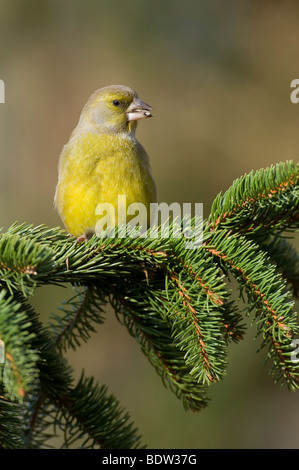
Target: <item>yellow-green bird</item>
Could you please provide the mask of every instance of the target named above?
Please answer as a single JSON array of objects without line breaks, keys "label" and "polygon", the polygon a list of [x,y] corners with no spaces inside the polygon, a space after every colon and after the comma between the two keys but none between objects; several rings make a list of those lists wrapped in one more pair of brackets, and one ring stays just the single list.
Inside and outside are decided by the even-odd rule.
[{"label": "yellow-green bird", "polygon": [[[135,132],[138,120],[152,116],[152,107],[140,100],[136,92],[128,87],[120,85],[113,85],[99,89],[92,94],[82,111],[77,127],[73,131],[68,142],[64,147],[60,157],[58,171],[58,182],[55,195],[55,205],[62,220],[68,231],[76,237],[83,237],[95,233],[97,223],[99,219],[99,205],[105,208],[106,203],[111,204],[115,210],[115,219],[111,219],[109,225],[120,223],[118,216],[120,209],[126,209],[131,203],[142,203],[147,210],[147,226],[150,222],[150,204],[157,201],[157,194],[156,185],[152,175],[148,156],[145,150],[135,137]],[[127,207],[119,206],[124,200]]]}]

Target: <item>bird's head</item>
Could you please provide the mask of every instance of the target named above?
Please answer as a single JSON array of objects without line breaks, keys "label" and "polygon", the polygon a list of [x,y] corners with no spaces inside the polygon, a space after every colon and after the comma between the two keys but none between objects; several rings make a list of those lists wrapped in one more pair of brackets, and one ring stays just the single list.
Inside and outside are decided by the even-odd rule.
[{"label": "bird's head", "polygon": [[140,100],[136,92],[128,87],[120,85],[114,85],[102,88],[94,92],[83,109],[80,120],[81,124],[86,125],[96,132],[107,133],[128,132],[133,134],[136,127],[137,120],[153,116],[151,115],[152,107]]}]

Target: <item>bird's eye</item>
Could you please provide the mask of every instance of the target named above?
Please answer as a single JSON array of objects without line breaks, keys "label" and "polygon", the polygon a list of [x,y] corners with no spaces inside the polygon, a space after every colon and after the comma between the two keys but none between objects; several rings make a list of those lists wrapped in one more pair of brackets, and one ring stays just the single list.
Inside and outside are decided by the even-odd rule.
[{"label": "bird's eye", "polygon": [[120,101],[118,100],[113,100],[113,105],[117,107],[120,106]]}]

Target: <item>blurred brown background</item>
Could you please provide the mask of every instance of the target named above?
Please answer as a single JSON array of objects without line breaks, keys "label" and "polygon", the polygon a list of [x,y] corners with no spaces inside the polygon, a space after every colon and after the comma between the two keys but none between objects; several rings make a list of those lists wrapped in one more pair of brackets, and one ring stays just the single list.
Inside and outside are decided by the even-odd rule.
[{"label": "blurred brown background", "polygon": [[[299,2],[255,1],[151,0],[105,0],[96,2],[89,0],[1,0],[0,5],[0,77],[5,83],[6,104],[0,104],[0,224],[5,229],[15,221],[54,226],[62,224],[53,209],[58,157],[78,119],[82,107],[95,89],[112,84],[123,84],[134,88],[144,100],[154,107],[154,118],[139,125],[137,136],[149,153],[161,200],[167,202],[203,202],[206,217],[216,193],[226,190],[234,179],[249,171],[289,159],[298,160],[299,105],[290,101],[290,82],[299,76]],[[109,311],[106,324],[100,328],[89,343],[69,356],[78,376],[82,368],[108,386],[128,410],[150,448],[299,448],[299,419],[298,396],[275,384],[262,367],[265,353],[255,354],[259,343],[253,341],[255,328],[250,326],[244,342],[230,347],[230,362],[225,380],[211,388],[211,406],[197,414],[184,411],[181,404],[162,384],[160,379],[144,357],[135,342]],[[41,312],[44,320],[69,293],[62,289],[45,288],[38,291],[32,302]]]}]

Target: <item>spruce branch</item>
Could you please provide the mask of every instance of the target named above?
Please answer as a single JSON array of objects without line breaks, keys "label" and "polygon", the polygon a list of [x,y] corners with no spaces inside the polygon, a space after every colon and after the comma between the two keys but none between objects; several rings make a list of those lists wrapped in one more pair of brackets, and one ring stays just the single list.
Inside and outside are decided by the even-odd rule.
[{"label": "spruce branch", "polygon": [[122,409],[113,395],[108,394],[105,386],[100,387],[94,383],[94,378],[85,378],[83,373],[76,386],[65,396],[57,398],[57,413],[55,417],[55,421],[64,432],[64,442],[63,447],[69,448],[74,442],[81,442],[80,447],[87,448],[118,449],[139,448],[141,444],[141,438],[137,433],[138,431],[129,420],[129,414]]},{"label": "spruce branch", "polygon": [[299,197],[298,193],[299,189],[299,166],[290,161],[285,163],[281,163],[266,169],[262,169],[256,172],[252,172],[236,180],[224,195],[219,194],[214,201],[209,219],[214,229],[218,227],[234,230],[238,233],[247,234],[252,234],[252,232],[263,232],[268,237],[271,232],[290,230],[298,228],[299,205],[298,201]]},{"label": "spruce branch", "polygon": [[0,449],[14,449],[22,447],[22,423],[21,416],[22,408],[19,404],[14,401],[9,400],[3,397],[3,389],[4,388],[0,387]]},{"label": "spruce branch", "polygon": [[[164,385],[174,392],[176,396],[182,400],[184,407],[195,411],[207,406],[207,387],[203,384],[199,384],[197,379],[190,373],[191,369],[186,362],[184,356],[176,346],[172,338],[172,332],[167,322],[159,313],[163,304],[155,302],[155,295],[149,289],[145,290],[139,288],[134,290],[135,298],[133,302],[129,300],[130,295],[122,296],[118,293],[113,294],[111,298],[111,303],[119,319],[127,328],[129,332],[138,342],[142,350],[163,380]],[[150,297],[150,302],[146,301]]]},{"label": "spruce branch", "polygon": [[[299,364],[294,359],[294,342],[298,336],[298,321],[291,292],[298,293],[299,256],[285,236],[299,229],[299,166],[290,161],[239,178],[225,193],[216,197],[209,216],[202,226],[202,246],[190,249],[183,236],[176,237],[177,224],[170,223],[167,239],[163,227],[158,228],[157,236],[133,236],[131,231],[119,237],[95,236],[81,245],[60,228],[15,224],[0,236],[0,339],[5,346],[5,363],[0,365],[1,379],[0,414],[0,446],[8,448],[44,448],[59,429],[63,431],[63,447],[80,446],[87,448],[138,448],[141,444],[139,433],[115,397],[83,373],[78,383],[74,385],[73,372],[64,356],[66,349],[78,349],[104,321],[106,304],[111,303],[117,318],[134,338],[167,387],[181,400],[185,408],[197,411],[208,405],[209,386],[224,378],[229,360],[227,347],[230,341],[239,342],[245,335],[243,318],[227,284],[227,277],[233,275],[238,283],[240,295],[245,301],[245,313],[252,314],[262,350],[267,350],[266,357],[271,363],[271,371],[276,381],[285,382],[290,390],[299,390]],[[41,323],[39,315],[29,304],[29,298],[43,285],[65,286],[69,284],[73,286],[74,293],[49,319],[47,326]]]},{"label": "spruce branch", "polygon": [[4,389],[5,387],[11,400],[22,400],[26,392],[30,390],[38,376],[37,362],[38,360],[38,351],[32,345],[32,341],[35,334],[30,330],[31,320],[26,310],[21,303],[3,289],[0,293],[0,337],[5,347],[5,362],[0,367]]},{"label": "spruce branch", "polygon": [[271,261],[276,267],[288,284],[292,289],[295,298],[298,298],[299,292],[299,255],[291,242],[287,240],[279,234],[275,234],[272,236],[267,238],[263,237],[257,237],[256,241],[262,250],[267,253]]},{"label": "spruce branch", "polygon": [[295,390],[299,386],[298,375],[298,366],[290,361],[290,356],[292,352],[292,340],[298,333],[297,315],[294,309],[294,303],[289,292],[286,288],[286,283],[266,257],[264,253],[260,251],[258,247],[244,237],[239,237],[226,233],[214,238],[214,244],[205,247],[218,258],[224,269],[233,273],[239,283],[241,291],[245,290],[248,297],[248,311],[256,310],[255,318],[257,326],[257,332],[263,336],[262,347],[268,346],[268,357],[273,359],[272,373],[279,378],[283,375],[289,387]]},{"label": "spruce branch", "polygon": [[102,324],[104,321],[104,307],[106,302],[102,292],[98,289],[96,284],[92,283],[88,286],[74,286],[75,294],[71,299],[63,303],[56,314],[52,314],[50,324],[52,328],[52,333],[56,346],[63,351],[69,348],[75,349],[80,346],[81,340],[85,342],[89,340],[91,333],[96,331],[95,324]]}]

